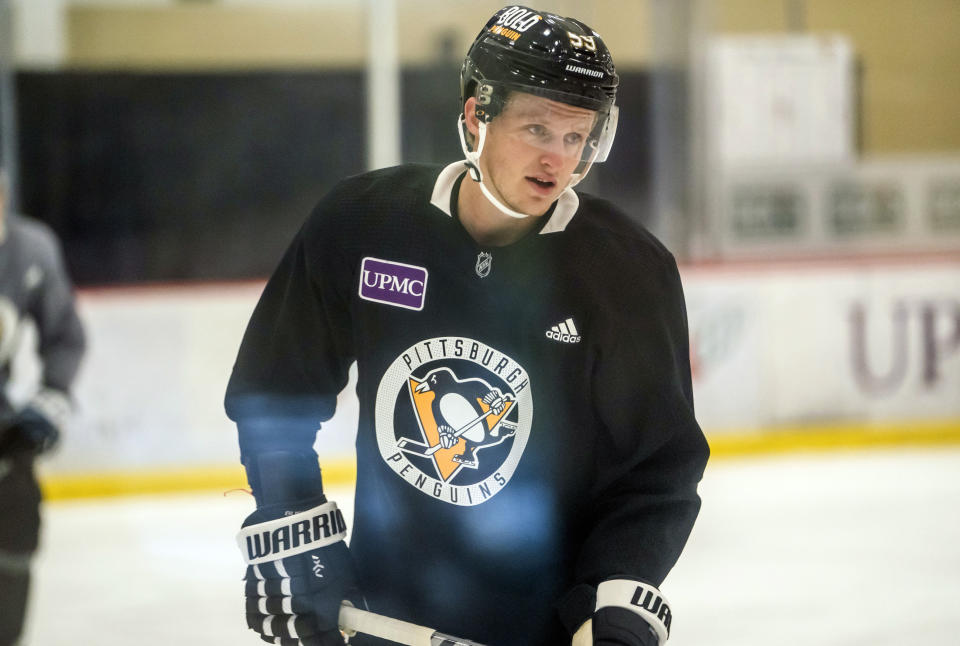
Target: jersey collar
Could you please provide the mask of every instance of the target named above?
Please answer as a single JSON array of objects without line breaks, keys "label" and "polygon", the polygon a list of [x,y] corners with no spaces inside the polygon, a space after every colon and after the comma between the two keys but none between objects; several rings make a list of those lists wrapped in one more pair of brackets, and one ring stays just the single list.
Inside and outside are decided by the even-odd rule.
[{"label": "jersey collar", "polygon": [[[452,191],[457,179],[467,171],[467,165],[465,160],[452,163],[442,170],[436,181],[430,202],[448,216],[452,217],[450,205]],[[545,226],[540,230],[539,234],[563,232],[574,216],[579,207],[579,199],[573,188],[567,188],[561,194],[556,203],[556,207]]]}]

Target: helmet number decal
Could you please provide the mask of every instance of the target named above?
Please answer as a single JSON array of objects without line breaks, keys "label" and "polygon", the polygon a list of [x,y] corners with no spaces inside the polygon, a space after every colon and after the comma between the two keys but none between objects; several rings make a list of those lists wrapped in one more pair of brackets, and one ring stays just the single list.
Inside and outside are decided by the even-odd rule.
[{"label": "helmet number decal", "polygon": [[568,36],[573,47],[581,49],[585,49],[592,52],[596,51],[596,44],[593,36],[581,36],[568,31]]}]

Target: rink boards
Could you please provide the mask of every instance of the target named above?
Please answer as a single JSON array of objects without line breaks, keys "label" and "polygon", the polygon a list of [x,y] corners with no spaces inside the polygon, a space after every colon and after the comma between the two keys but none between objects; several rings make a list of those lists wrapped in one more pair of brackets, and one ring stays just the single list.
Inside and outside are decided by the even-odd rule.
[{"label": "rink boards", "polygon": [[[697,415],[717,457],[762,452],[910,443],[935,444],[960,442],[960,257],[921,260],[909,259],[853,263],[832,262],[681,267],[688,311]],[[243,330],[263,283],[181,285],[85,290],[77,297],[90,344],[76,388],[78,410],[59,452],[41,466],[48,496],[55,498],[138,492],[243,487],[235,431],[222,409],[223,393]],[[353,474],[352,447],[358,409],[351,382],[340,397],[337,416],[325,425],[317,445],[329,480],[349,481]],[[18,363],[22,376],[13,393],[25,398],[35,371],[26,353]]]}]

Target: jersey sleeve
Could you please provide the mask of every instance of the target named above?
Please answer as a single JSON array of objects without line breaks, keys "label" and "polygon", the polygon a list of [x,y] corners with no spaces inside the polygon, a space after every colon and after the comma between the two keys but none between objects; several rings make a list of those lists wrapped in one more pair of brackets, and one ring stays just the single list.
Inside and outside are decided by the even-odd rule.
[{"label": "jersey sleeve", "polygon": [[600,351],[595,370],[593,395],[602,430],[598,443],[598,465],[589,530],[574,573],[579,583],[595,586],[603,580],[628,576],[659,586],[679,557],[701,507],[697,489],[710,451],[694,415],[686,314],[679,274],[673,257],[665,250],[653,267],[642,267],[629,293],[623,295],[617,307],[608,308],[604,315],[606,345]]},{"label": "jersey sleeve", "polygon": [[38,334],[38,354],[42,364],[42,381],[44,387],[67,393],[76,377],[85,348],[85,337],[82,325],[76,309],[72,283],[68,275],[59,245],[51,232],[44,229],[38,229],[23,240],[29,247],[30,268],[26,279],[31,285],[32,296],[29,302],[29,313],[36,323]]},{"label": "jersey sleeve", "polygon": [[321,203],[295,237],[268,281],[245,331],[224,399],[226,412],[238,425],[241,459],[245,464],[251,455],[271,451],[310,452],[320,423],[334,415],[337,393],[346,385],[348,369],[354,358],[349,307],[351,276],[327,217],[332,207],[329,199]]}]

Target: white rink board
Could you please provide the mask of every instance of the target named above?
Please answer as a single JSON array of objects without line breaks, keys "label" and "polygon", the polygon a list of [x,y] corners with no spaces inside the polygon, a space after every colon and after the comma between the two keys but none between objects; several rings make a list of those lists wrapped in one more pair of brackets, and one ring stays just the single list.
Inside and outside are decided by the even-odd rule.
[{"label": "white rink board", "polygon": [[[78,306],[88,339],[88,349],[74,392],[78,408],[58,452],[41,463],[45,473],[216,466],[238,464],[239,454],[235,426],[224,414],[223,396],[243,333],[263,286],[260,282],[246,284],[104,289],[79,293]],[[326,425],[321,456],[344,457],[352,454],[357,414],[356,397],[351,395],[356,371],[340,399],[336,416]]]},{"label": "white rink board", "polygon": [[[831,265],[682,268],[689,318],[697,416],[708,434],[823,422],[850,423],[960,418],[960,260],[927,263],[856,266]],[[47,473],[235,464],[238,456],[234,426],[223,414],[222,397],[243,331],[262,288],[262,283],[110,289],[81,292],[78,303],[90,346],[75,389],[79,408],[60,451],[43,465]],[[337,417],[323,427],[318,444],[324,456],[349,458],[353,448],[357,407],[352,381],[341,395]]]},{"label": "white rink board", "polygon": [[683,272],[689,319],[697,415],[704,429],[713,432],[828,422],[860,423],[960,418],[960,262],[854,266],[809,265],[789,268],[690,270]]}]

